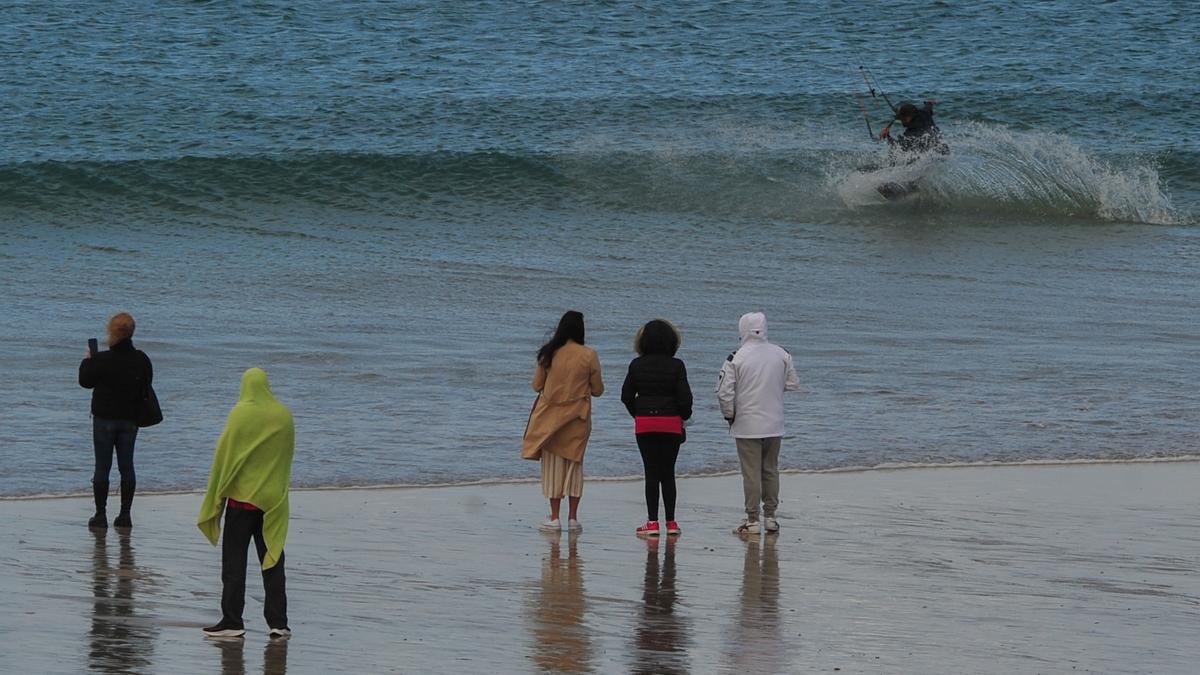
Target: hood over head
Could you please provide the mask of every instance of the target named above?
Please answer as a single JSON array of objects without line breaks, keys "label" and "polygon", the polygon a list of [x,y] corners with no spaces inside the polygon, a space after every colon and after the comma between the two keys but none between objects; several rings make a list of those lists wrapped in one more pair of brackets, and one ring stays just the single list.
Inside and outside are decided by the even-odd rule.
[{"label": "hood over head", "polygon": [[219,542],[222,515],[228,499],[250,503],[263,512],[262,529],[266,550],[262,558],[262,569],[270,569],[281,560],[288,529],[290,477],[295,448],[295,428],[291,411],[272,395],[266,372],[259,368],[249,368],[242,376],[239,401],[230,411],[225,428],[217,442],[205,496],[197,522],[198,527],[214,546]]},{"label": "hood over head", "polygon": [[263,369],[253,367],[246,370],[242,376],[239,401],[249,403],[274,401],[275,399],[271,391],[267,374]]},{"label": "hood over head", "polygon": [[739,332],[740,338],[743,343],[749,340],[761,340],[765,341],[767,338],[767,327],[765,314],[761,312],[753,312],[742,315],[739,321]]}]

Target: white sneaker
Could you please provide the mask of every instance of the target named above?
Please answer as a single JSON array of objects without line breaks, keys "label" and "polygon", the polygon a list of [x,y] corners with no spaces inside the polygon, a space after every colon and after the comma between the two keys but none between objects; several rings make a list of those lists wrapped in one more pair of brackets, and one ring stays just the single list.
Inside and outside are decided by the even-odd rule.
[{"label": "white sneaker", "polygon": [[284,627],[282,628],[271,628],[268,634],[269,638],[276,639],[280,638],[289,639],[292,634],[289,627]]},{"label": "white sneaker", "polygon": [[778,521],[773,517],[764,517],[764,528],[767,533],[778,533],[780,529]]},{"label": "white sneaker", "polygon": [[580,532],[583,528],[581,524],[578,520],[572,519],[568,523],[568,531],[576,532]]},{"label": "white sneaker", "polygon": [[561,523],[559,519],[549,519],[538,525],[538,530],[549,532],[560,532],[562,528]]},{"label": "white sneaker", "polygon": [[733,533],[738,535],[749,534],[760,534],[761,528],[759,521],[746,519],[740,525],[733,530]]}]

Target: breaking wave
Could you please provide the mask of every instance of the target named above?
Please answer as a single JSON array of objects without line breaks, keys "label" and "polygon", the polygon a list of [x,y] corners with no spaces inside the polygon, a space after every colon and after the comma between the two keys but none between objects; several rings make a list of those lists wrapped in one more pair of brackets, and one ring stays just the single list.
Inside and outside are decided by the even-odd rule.
[{"label": "breaking wave", "polygon": [[[780,144],[746,142],[745,136],[732,133],[715,142],[690,144],[682,139],[624,149],[596,141],[559,152],[525,153],[494,151],[393,154],[308,152],[262,156],[191,157],[118,161],[29,162],[0,166],[0,213],[30,213],[63,217],[143,214],[232,215],[258,204],[312,205],[385,214],[418,212],[425,206],[464,202],[557,209],[607,208],[631,211],[696,213],[729,217],[835,222],[885,202],[875,191],[876,181],[856,168],[883,160],[880,147],[825,137],[808,144],[794,138]],[[1082,218],[1153,224],[1193,223],[1194,215],[1173,205],[1159,172],[1164,161],[1178,179],[1190,185],[1200,173],[1196,157],[1095,156],[1065,136],[969,123],[946,132],[953,153],[922,174],[914,203],[918,208],[947,212],[1014,214],[1024,217]]]}]

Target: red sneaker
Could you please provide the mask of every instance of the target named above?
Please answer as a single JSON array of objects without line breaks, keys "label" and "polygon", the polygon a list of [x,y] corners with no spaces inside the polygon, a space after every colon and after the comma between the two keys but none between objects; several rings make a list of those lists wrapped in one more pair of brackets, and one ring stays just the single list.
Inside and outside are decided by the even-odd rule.
[{"label": "red sneaker", "polygon": [[658,536],[660,533],[659,523],[656,521],[647,521],[644,525],[640,526],[636,529],[636,534],[641,535],[654,536]]},{"label": "red sneaker", "polygon": [[667,535],[678,535],[681,533],[681,529],[676,521],[668,521],[666,525]]}]

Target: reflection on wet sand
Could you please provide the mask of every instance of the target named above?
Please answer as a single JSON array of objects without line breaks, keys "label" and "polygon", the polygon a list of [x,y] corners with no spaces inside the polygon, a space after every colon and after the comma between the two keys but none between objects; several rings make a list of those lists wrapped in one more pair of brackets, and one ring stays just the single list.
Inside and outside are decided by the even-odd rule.
[{"label": "reflection on wet sand", "polygon": [[264,675],[286,675],[287,669],[287,660],[289,639],[271,639],[264,649],[264,654],[263,671]]},{"label": "reflection on wet sand", "polygon": [[664,542],[665,552],[660,571],[658,550],[660,545],[658,538],[646,538],[647,551],[645,569],[642,612],[635,633],[635,673],[671,675],[690,672],[687,656],[686,622],[675,612],[676,588],[675,539],[671,538]]},{"label": "reflection on wet sand", "polygon": [[208,642],[220,650],[221,675],[245,675],[245,658],[244,654],[245,642],[244,638],[208,638]]},{"label": "reflection on wet sand", "polygon": [[[1200,481],[1200,462],[1050,467],[992,467],[783,476],[809,524],[788,534],[742,541],[717,526],[691,528],[671,554],[664,539],[653,558],[620,522],[592,527],[571,547],[565,533],[546,542],[529,529],[528,515],[545,508],[541,491],[522,484],[374,491],[297,491],[295,549],[307,551],[295,574],[297,643],[270,644],[260,623],[228,655],[202,637],[199,628],[213,621],[220,588],[213,573],[220,554],[194,533],[196,495],[149,496],[134,539],[122,542],[112,529],[94,542],[78,521],[83,499],[0,501],[0,597],[0,671],[7,673],[114,672],[215,674],[225,672],[283,672],[283,648],[292,673],[523,673],[561,670],[618,673],[676,667],[698,673],[886,672],[891,673],[1006,673],[1053,669],[1068,652],[1078,672],[1193,672],[1200,578],[1194,485]],[[726,477],[688,479],[695,523],[735,517],[742,486]],[[593,483],[594,503],[637,505],[644,497],[641,482]],[[417,512],[440,514],[433,520],[401,517]],[[917,494],[936,494],[939,498],[913,502]]]},{"label": "reflection on wet sand", "polygon": [[568,535],[567,559],[561,558],[561,533],[548,533],[544,535],[550,550],[543,559],[541,582],[529,606],[534,637],[533,654],[535,663],[546,672],[591,672],[591,643],[583,618],[586,607],[583,580],[583,563],[578,554],[578,535]]},{"label": "reflection on wet sand", "polygon": [[[220,650],[221,675],[245,675],[246,671],[245,658],[245,638],[209,638],[205,640]],[[262,672],[266,675],[286,675],[287,667],[288,639],[272,639],[265,645],[263,656],[263,667]]]},{"label": "reflection on wet sand", "polygon": [[788,672],[789,650],[797,646],[783,639],[782,618],[779,607],[780,585],[778,560],[776,552],[777,535],[769,535],[761,538],[757,535],[742,536],[745,548],[741,591],[739,597],[739,612],[728,651],[731,671],[773,673]]},{"label": "reflection on wet sand", "polygon": [[92,671],[119,673],[143,670],[149,667],[158,631],[136,615],[134,597],[140,574],[135,562],[132,540],[130,533],[111,532],[119,541],[118,565],[112,566],[109,557],[108,538],[109,532],[105,530],[91,530],[95,540],[92,572],[93,608],[91,629],[89,635],[89,666]]}]

